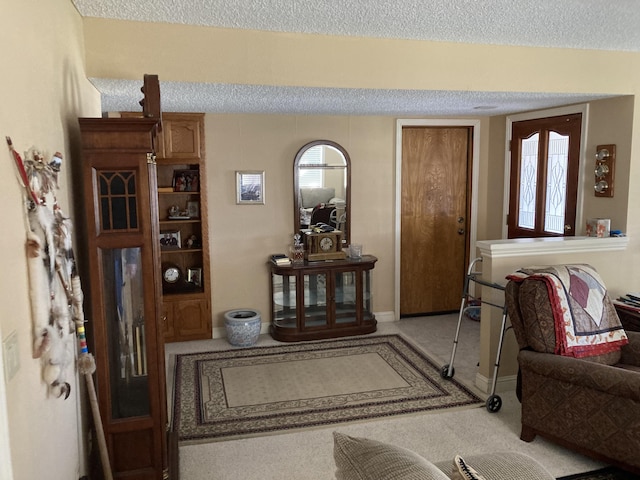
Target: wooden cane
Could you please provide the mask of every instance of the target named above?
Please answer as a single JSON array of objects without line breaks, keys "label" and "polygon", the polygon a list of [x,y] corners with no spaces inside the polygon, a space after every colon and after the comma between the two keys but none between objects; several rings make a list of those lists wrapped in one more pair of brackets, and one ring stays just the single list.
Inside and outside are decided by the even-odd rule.
[{"label": "wooden cane", "polygon": [[[88,353],[82,353],[78,361],[79,372],[84,375],[87,387],[97,438],[100,456],[105,480],[113,480],[111,468],[105,436],[104,432],[94,383],[92,375],[95,370],[95,362],[93,356]],[[82,342],[84,335],[84,326],[82,326],[77,329]]]}]

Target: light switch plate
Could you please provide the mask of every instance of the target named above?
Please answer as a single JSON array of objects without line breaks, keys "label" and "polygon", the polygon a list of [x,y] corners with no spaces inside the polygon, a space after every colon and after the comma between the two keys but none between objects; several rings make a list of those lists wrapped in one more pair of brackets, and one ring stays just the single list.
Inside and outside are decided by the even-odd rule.
[{"label": "light switch plate", "polygon": [[15,330],[3,340],[3,351],[5,375],[6,381],[10,381],[20,368],[20,361],[18,345],[18,339],[17,332]]}]

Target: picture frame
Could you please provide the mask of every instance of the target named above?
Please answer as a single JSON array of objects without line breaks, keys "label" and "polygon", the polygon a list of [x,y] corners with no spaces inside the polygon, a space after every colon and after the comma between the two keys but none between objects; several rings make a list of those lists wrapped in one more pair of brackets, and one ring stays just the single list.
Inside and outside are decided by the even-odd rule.
[{"label": "picture frame", "polygon": [[265,204],[265,171],[236,171],[236,204],[242,205],[255,204]]},{"label": "picture frame", "polygon": [[173,174],[172,186],[174,192],[200,192],[200,187],[199,170],[195,169],[186,169],[184,170],[175,170]]},{"label": "picture frame", "polygon": [[186,206],[187,214],[190,218],[199,218],[200,216],[200,202],[198,201],[188,201]]},{"label": "picture frame", "polygon": [[191,234],[184,242],[184,248],[188,249],[201,248],[201,243],[198,237],[194,234]]},{"label": "picture frame", "polygon": [[179,230],[165,230],[160,232],[160,243],[161,249],[181,249],[181,235]]},{"label": "picture frame", "polygon": [[196,267],[192,268],[188,268],[187,273],[187,282],[191,283],[198,287],[202,286],[202,268]]}]

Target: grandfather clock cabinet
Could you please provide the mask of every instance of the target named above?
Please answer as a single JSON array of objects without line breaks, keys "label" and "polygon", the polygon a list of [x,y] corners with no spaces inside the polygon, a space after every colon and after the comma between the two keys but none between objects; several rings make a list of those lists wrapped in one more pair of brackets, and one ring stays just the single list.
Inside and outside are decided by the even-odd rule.
[{"label": "grandfather clock cabinet", "polygon": [[159,230],[156,186],[157,176],[154,154],[158,120],[146,118],[80,118],[86,226],[86,246],[89,276],[88,326],[97,368],[95,373],[97,394],[113,477],[134,480],[159,480],[167,477],[166,428],[167,423],[163,336],[160,320],[160,300],[162,296],[159,265],[161,254],[158,240]]}]

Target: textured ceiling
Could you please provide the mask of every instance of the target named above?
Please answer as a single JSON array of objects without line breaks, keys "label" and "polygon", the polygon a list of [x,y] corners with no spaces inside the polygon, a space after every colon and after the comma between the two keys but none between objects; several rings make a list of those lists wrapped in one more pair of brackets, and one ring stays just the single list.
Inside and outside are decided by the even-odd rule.
[{"label": "textured ceiling", "polygon": [[[499,115],[591,101],[606,96],[571,94],[547,94],[459,91],[386,90],[288,87],[164,82],[160,79],[162,110],[170,112],[193,111],[216,113],[322,114],[327,115],[379,115],[480,116]],[[92,78],[92,82],[102,93],[103,111],[140,111],[139,101],[141,97],[139,90],[142,81],[104,79]]]},{"label": "textured ceiling", "polygon": [[[387,38],[397,38],[472,43],[628,51],[640,51],[640,3],[636,0],[447,0],[263,0],[72,0],[82,16],[142,21],[174,23],[257,30]],[[333,114],[452,115],[495,115],[581,102],[602,97],[594,96],[491,92],[410,91],[279,87],[164,82],[161,77],[162,104],[165,111],[179,111]],[[115,79],[91,79],[103,96],[103,110],[138,109],[139,83]],[[495,106],[490,110],[476,108],[482,106]]]}]

